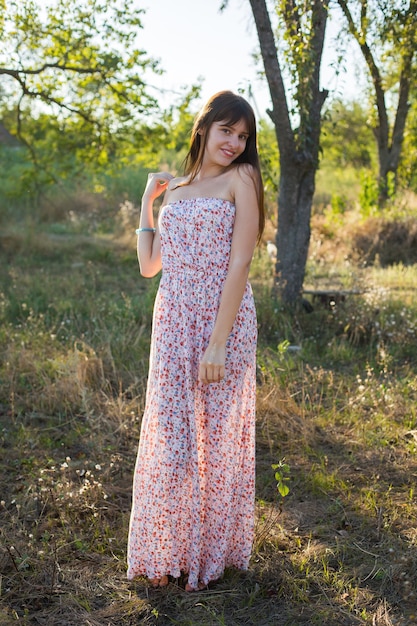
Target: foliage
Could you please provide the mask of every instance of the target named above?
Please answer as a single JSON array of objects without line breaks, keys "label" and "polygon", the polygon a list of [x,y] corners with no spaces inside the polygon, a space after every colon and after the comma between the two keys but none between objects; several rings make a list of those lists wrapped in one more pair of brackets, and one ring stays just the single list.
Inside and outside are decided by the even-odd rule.
[{"label": "foliage", "polygon": [[26,200],[30,197],[33,203],[33,188],[31,182],[33,169],[33,165],[29,154],[23,149],[0,146],[0,170],[2,173],[2,183],[0,191],[0,198],[6,197],[13,200],[26,198]]},{"label": "foliage", "polygon": [[369,173],[369,171],[363,171],[360,178],[361,182],[361,188],[358,200],[363,217],[370,217],[378,212],[379,196],[379,187],[376,178]]},{"label": "foliage", "polygon": [[[97,220],[97,212],[101,212],[100,221],[102,226],[107,215],[109,219],[107,230],[113,230],[118,207],[128,201],[137,205],[146,183],[147,174],[150,170],[165,169],[174,172],[181,167],[194,115],[192,108],[200,88],[192,87],[178,97],[170,110],[161,113],[159,120],[145,122],[132,122],[131,132],[129,136],[114,135],[101,153],[101,158],[91,158],[90,128],[87,122],[74,118],[59,120],[51,114],[42,113],[35,118],[28,115],[25,119],[25,133],[31,145],[31,152],[23,145],[19,148],[0,148],[0,167],[6,183],[0,187],[0,208],[4,220],[10,212],[16,211],[33,219],[52,222],[71,220],[73,227],[77,224],[88,232],[94,231]],[[28,197],[31,203],[29,212],[26,203]]]},{"label": "foliage", "polygon": [[159,162],[166,165],[172,173],[182,173],[182,166],[189,146],[192,128],[195,116],[198,112],[195,108],[194,101],[200,97],[201,85],[195,85],[190,87],[176,103],[163,113],[160,126],[161,134],[159,138]]},{"label": "foliage", "polygon": [[271,466],[274,471],[274,477],[277,482],[277,489],[282,498],[288,495],[290,490],[288,484],[287,484],[290,479],[290,469],[289,464],[285,463],[285,459],[281,459],[278,463],[273,464]]},{"label": "foliage", "polygon": [[263,118],[259,122],[258,138],[260,162],[263,177],[265,197],[265,204],[269,219],[274,223],[276,222],[276,199],[278,192],[279,168],[279,156],[275,131],[274,127],[268,119]]},{"label": "foliage", "polygon": [[363,168],[370,168],[375,162],[376,158],[373,134],[369,126],[369,112],[357,101],[345,102],[337,99],[331,103],[323,118],[320,144],[324,159],[338,167],[345,167],[350,165],[358,169]]},{"label": "foliage", "polygon": [[405,189],[409,188],[417,193],[417,88],[415,88],[410,98],[410,108],[408,118],[408,122],[404,137],[404,150],[398,173],[398,179],[400,188]]},{"label": "foliage", "polygon": [[156,106],[156,102],[148,96],[143,76],[148,70],[158,71],[157,62],[146,56],[144,51],[137,47],[137,31],[142,27],[141,18],[143,10],[136,8],[130,0],[119,2],[112,0],[84,0],[77,2],[62,0],[41,7],[31,0],[17,3],[12,0],[7,5],[4,20],[4,31],[2,51],[0,59],[0,72],[7,98],[18,102],[19,110],[26,107],[34,97],[65,117],[72,117],[75,112],[85,120],[96,124],[97,138],[120,128],[125,121]]},{"label": "foliage", "polygon": [[35,187],[41,189],[60,180],[83,175],[94,169],[121,162],[121,153],[128,159],[135,145],[145,146],[144,152],[152,153],[153,132],[149,130],[149,120],[159,109],[157,100],[149,94],[147,79],[155,72],[160,72],[158,64],[139,47],[142,9],[136,7],[132,0],[80,0],[60,0],[41,6],[32,0],[22,2],[8,2],[4,18],[4,30],[0,54],[1,112],[10,131],[17,135],[35,166],[29,176],[27,191],[33,192]]},{"label": "foliage", "polygon": [[101,190],[111,177],[115,179],[123,177],[122,170],[144,168],[179,167],[188,142],[187,134],[192,124],[192,103],[199,94],[199,86],[190,86],[166,112],[160,111],[157,99],[151,95],[147,83],[154,72],[161,72],[159,65],[139,46],[143,10],[130,0],[84,0],[80,2],[61,0],[40,6],[33,0],[8,3],[4,19],[3,47],[0,53],[0,74],[2,93],[0,108],[6,127],[20,138],[21,148],[14,153],[12,163],[8,163],[7,156],[2,161],[5,177],[17,182],[12,190],[8,186],[2,190],[3,198],[16,200],[25,196],[66,195],[69,189],[87,189],[91,194]]}]

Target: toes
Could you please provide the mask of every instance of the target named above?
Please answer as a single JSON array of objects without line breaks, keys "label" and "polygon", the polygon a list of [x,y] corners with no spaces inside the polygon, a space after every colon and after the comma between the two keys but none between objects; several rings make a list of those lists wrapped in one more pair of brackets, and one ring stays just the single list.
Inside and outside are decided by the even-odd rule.
[{"label": "toes", "polygon": [[207,585],[201,582],[199,582],[197,588],[192,587],[188,582],[185,586],[185,591],[188,592],[199,591],[203,590],[207,588]]},{"label": "toes", "polygon": [[153,578],[149,579],[150,584],[152,588],[165,587],[169,584],[169,579],[167,575],[165,576],[160,577],[162,578]]}]

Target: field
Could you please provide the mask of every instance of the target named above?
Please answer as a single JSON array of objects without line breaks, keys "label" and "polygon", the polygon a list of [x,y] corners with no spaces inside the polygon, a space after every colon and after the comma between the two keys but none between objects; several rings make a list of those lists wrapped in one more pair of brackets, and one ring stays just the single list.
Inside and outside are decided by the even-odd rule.
[{"label": "field", "polygon": [[[200,593],[188,594],[174,581],[164,590],[149,589],[145,580],[127,581],[125,560],[132,477],[144,401],[152,305],[158,279],[146,280],[138,275],[134,237],[123,232],[116,237],[100,233],[86,234],[77,226],[27,225],[24,229],[6,225],[0,238],[0,479],[0,625],[103,626],[151,625],[212,626],[218,625],[325,626],[402,626],[417,624],[417,527],[416,500],[417,458],[417,337],[416,265],[363,262],[359,245],[353,250],[354,227],[333,220],[330,227],[323,216],[315,221],[306,288],[348,292],[343,297],[310,298],[314,310],[288,314],[271,297],[272,265],[263,247],[256,252],[251,274],[259,317],[257,442],[257,516],[256,537],[250,569],[244,573],[227,571],[222,582]],[[280,495],[273,467],[282,463],[289,466],[289,495]],[[372,220],[356,232],[356,243],[376,226]]]}]

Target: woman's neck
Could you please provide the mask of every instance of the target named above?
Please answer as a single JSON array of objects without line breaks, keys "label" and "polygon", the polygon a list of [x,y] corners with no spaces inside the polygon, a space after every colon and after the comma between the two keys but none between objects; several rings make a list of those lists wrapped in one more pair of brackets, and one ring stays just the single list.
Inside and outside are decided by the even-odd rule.
[{"label": "woman's neck", "polygon": [[225,167],[217,166],[218,165],[212,166],[205,166],[203,165],[197,173],[193,181],[200,182],[205,180],[217,178],[221,176],[230,170],[230,166]]}]

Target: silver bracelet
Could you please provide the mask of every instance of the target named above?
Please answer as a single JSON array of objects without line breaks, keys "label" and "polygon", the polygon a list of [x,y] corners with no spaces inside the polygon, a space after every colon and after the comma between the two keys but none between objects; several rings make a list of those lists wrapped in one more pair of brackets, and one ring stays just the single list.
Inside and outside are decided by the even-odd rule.
[{"label": "silver bracelet", "polygon": [[141,232],[150,232],[155,233],[156,231],[156,229],[154,228],[150,228],[144,227],[146,228],[140,228],[136,229],[135,233],[138,235]]}]

